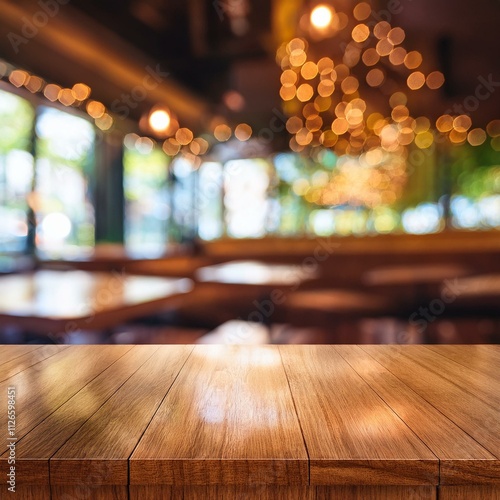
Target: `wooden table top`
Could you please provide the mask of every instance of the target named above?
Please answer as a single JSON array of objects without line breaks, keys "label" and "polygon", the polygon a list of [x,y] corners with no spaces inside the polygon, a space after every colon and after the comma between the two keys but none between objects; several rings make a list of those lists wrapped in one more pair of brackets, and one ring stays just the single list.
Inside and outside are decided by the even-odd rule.
[{"label": "wooden table top", "polygon": [[460,295],[465,296],[495,296],[500,297],[500,274],[484,274],[482,275],[478,275],[462,278],[457,280],[456,284],[460,291]]},{"label": "wooden table top", "polygon": [[366,272],[363,278],[365,284],[374,286],[383,285],[407,285],[430,284],[440,283],[447,279],[451,279],[461,277],[471,273],[466,267],[453,264],[430,264],[428,265],[404,265],[381,267]]},{"label": "wooden table top", "polygon": [[[432,491],[442,486],[492,488],[500,495],[500,346],[426,346],[406,345],[365,346],[345,345],[235,346],[213,345],[187,346],[124,345],[119,346],[21,346],[0,346],[0,429],[7,430],[7,387],[16,388],[16,477],[20,486],[52,488],[53,492],[76,484],[118,488],[112,498],[126,498],[128,488],[142,488],[142,498],[155,498],[144,493],[151,487],[225,486],[237,488],[256,485],[295,488],[316,486],[347,487],[421,488],[429,494],[413,498],[434,498]],[[0,462],[3,472],[9,455],[6,439],[1,439]],[[406,496],[369,496],[373,498],[410,498]],[[137,492],[130,498],[141,498]]]},{"label": "wooden table top", "polygon": [[233,285],[239,285],[281,287],[298,285],[304,281],[316,278],[317,276],[315,272],[303,266],[288,264],[273,264],[259,261],[243,260],[238,261],[234,261],[203,267],[197,270],[196,275],[197,281]]},{"label": "wooden table top", "polygon": [[116,272],[98,273],[83,271],[52,271],[44,270],[31,273],[0,277],[0,324],[13,324],[41,333],[64,331],[67,324],[71,322],[72,328],[95,329],[106,328],[130,318],[152,312],[172,298],[191,290],[192,282],[188,279],[176,279],[128,275]]}]

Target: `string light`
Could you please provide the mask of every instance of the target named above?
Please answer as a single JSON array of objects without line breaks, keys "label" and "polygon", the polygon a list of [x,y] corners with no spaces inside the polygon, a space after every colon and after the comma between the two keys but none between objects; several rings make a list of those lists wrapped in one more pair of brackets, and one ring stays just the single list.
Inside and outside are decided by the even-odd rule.
[{"label": "string light", "polygon": [[[114,119],[104,104],[96,100],[90,99],[91,87],[81,82],[76,83],[70,88],[64,88],[54,83],[45,82],[41,77],[29,73],[21,69],[14,68],[0,59],[0,79],[5,78],[14,86],[18,88],[22,87],[34,94],[40,94],[50,102],[58,102],[66,107],[75,106],[85,112],[93,119],[96,126],[103,131],[108,131],[113,127]],[[189,146],[188,150],[191,155],[197,157],[206,154],[210,145],[204,138],[193,138],[193,132],[186,128],[179,128],[177,121],[172,118],[168,111],[160,109],[156,109],[149,114],[149,124],[152,130],[159,133],[174,128],[182,142]],[[144,152],[149,151],[156,143],[151,137],[140,137],[135,134],[127,134],[124,139],[125,147],[138,147]],[[170,138],[164,141],[162,148],[167,155],[175,156],[181,152],[181,144],[176,138]],[[231,133],[229,128],[229,138]]]}]

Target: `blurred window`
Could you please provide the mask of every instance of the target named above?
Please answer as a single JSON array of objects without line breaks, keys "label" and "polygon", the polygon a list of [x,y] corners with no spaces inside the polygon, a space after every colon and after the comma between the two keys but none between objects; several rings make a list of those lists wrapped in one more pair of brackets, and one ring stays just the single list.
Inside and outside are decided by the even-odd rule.
[{"label": "blurred window", "polygon": [[485,229],[500,228],[500,153],[492,148],[487,142],[482,145],[473,147],[468,145],[457,146],[452,150],[451,159],[451,176],[452,192],[450,207],[452,227],[459,229]]},{"label": "blurred window", "polygon": [[37,228],[36,243],[38,251],[45,256],[54,257],[80,255],[90,251],[95,243],[95,216],[90,183],[94,174],[94,154],[95,134],[93,125],[87,120],[53,108],[40,106],[36,127],[36,168],[35,191],[32,204],[37,218]]},{"label": "blurred window", "polygon": [[168,157],[158,148],[153,147],[152,143],[147,145],[142,143],[135,145],[126,143],[124,150],[124,185],[125,207],[125,244],[128,250],[136,254],[151,255],[160,255],[165,251],[168,240],[168,223],[171,216],[171,205],[168,178]]},{"label": "blurred window", "polygon": [[197,233],[196,194],[196,181],[197,177],[196,172],[197,166],[189,157],[179,156],[172,161],[170,172],[172,185],[173,207],[173,215],[169,231],[172,240],[181,242],[185,242],[194,239]]},{"label": "blurred window", "polygon": [[269,194],[271,170],[268,162],[261,159],[249,159],[245,160],[236,160],[228,161],[224,167],[224,190],[225,222],[228,236],[236,238],[261,237],[268,232],[270,220],[270,201]]},{"label": "blurred window", "polygon": [[426,234],[441,231],[444,227],[444,213],[437,184],[435,159],[433,155],[424,155],[418,165],[414,165],[403,157],[378,148],[357,156],[344,155],[339,157],[329,149],[318,149],[309,157],[293,153],[279,153],[273,159],[277,180],[276,196],[280,212],[279,233],[283,235],[309,234],[322,236],[333,235],[345,236],[396,233]]},{"label": "blurred window", "polygon": [[198,198],[197,202],[198,222],[198,229],[199,237],[204,240],[211,240],[219,238],[223,235],[224,230],[223,219],[223,168],[221,164],[217,162],[205,162],[200,166],[198,177]]},{"label": "blurred window", "polygon": [[13,94],[0,90],[0,232],[0,253],[23,253],[26,249],[28,233],[27,200],[32,189],[33,177],[33,157],[30,152],[32,131],[34,116],[34,109],[26,100]]}]

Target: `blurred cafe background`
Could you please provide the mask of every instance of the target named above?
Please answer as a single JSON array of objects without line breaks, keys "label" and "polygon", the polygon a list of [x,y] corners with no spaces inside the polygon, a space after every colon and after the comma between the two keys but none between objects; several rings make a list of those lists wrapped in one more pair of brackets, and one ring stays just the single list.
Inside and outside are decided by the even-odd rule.
[{"label": "blurred cafe background", "polygon": [[500,87],[499,40],[500,2],[493,0],[374,0],[370,2],[355,0],[0,0],[0,343],[498,343],[500,339]]}]

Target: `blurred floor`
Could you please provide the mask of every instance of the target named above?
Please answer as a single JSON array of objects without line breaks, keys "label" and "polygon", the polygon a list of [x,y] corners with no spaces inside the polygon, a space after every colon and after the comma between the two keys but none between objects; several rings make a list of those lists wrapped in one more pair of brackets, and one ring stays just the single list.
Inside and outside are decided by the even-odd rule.
[{"label": "blurred floor", "polygon": [[336,324],[326,328],[295,327],[287,324],[273,324],[266,326],[256,323],[233,320],[223,323],[215,328],[204,328],[166,325],[130,324],[122,325],[111,332],[91,332],[79,331],[63,338],[50,336],[26,335],[19,331],[9,330],[0,332],[0,343],[6,344],[29,343],[108,344],[190,344],[198,343],[275,344],[468,344],[493,344],[500,343],[500,318],[474,318],[438,319],[426,325],[412,325],[395,318],[376,318]]}]

